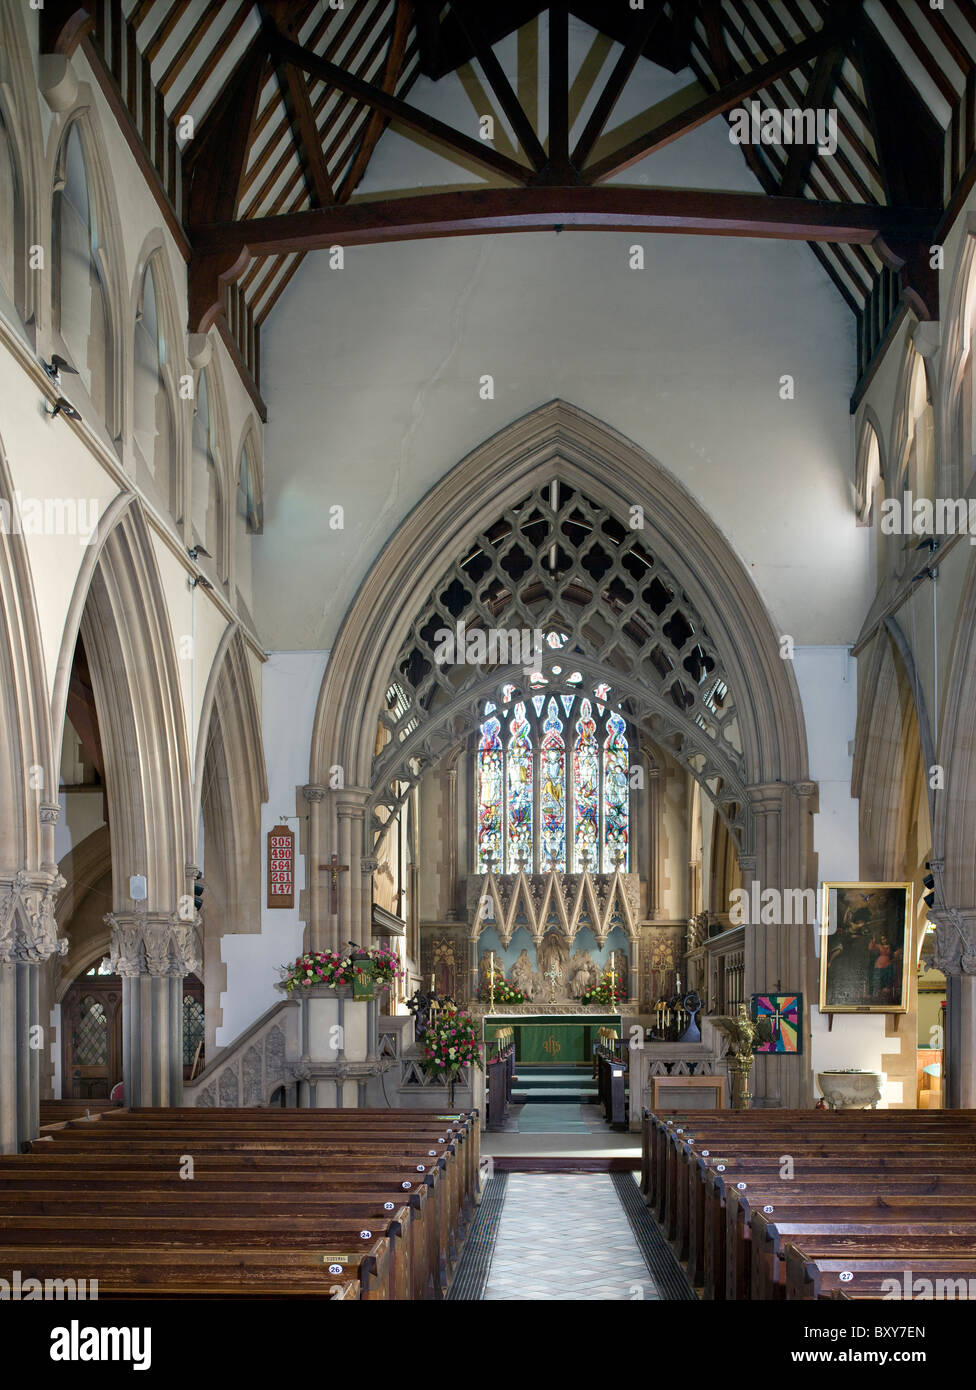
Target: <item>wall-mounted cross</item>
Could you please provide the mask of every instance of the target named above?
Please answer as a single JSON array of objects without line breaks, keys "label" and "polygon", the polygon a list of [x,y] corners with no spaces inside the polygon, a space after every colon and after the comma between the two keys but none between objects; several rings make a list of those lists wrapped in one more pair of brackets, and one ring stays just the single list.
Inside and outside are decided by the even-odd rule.
[{"label": "wall-mounted cross", "polygon": [[331,915],[338,915],[338,875],[342,872],[348,871],[349,866],[340,864],[337,855],[333,852],[330,862],[320,866],[320,872],[328,873],[331,877]]}]

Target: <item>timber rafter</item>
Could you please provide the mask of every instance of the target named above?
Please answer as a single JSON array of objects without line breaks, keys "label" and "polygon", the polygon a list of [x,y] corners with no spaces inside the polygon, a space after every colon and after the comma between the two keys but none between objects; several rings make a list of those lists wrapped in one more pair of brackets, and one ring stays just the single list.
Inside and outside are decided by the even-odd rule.
[{"label": "timber rafter", "polygon": [[[646,0],[641,9],[586,0],[547,6],[528,0],[366,0],[339,10],[301,0],[218,0],[202,17],[183,0],[140,0],[128,6],[48,0],[40,16],[44,50],[69,54],[103,14],[123,14],[173,122],[190,114],[198,134],[181,152],[189,183],[184,222],[190,244],[191,332],[221,319],[228,287],[241,299],[253,338],[306,253],[323,246],[476,232],[576,228],[806,239],[851,307],[862,316],[883,276],[897,276],[897,296],[923,318],[937,314],[937,283],[924,254],[949,199],[976,177],[976,0],[955,0],[951,12],[889,0],[867,9],[861,0]],[[837,120],[838,150],[827,158],[808,145],[742,144],[741,152],[761,191],[750,195],[629,185],[623,180],[635,165],[721,116],[754,104],[760,112],[829,107]],[[445,193],[458,174],[395,195],[358,195],[378,143],[390,126],[462,171],[463,185]],[[435,83],[468,64],[504,139],[480,138],[479,120],[446,122],[410,92],[419,76]],[[681,107],[612,125],[645,61],[697,75]],[[517,30],[522,55],[536,43],[531,26],[544,26],[549,48],[538,60],[549,75],[542,102],[502,58],[498,46]],[[602,32],[588,58],[606,55],[592,91],[582,92],[571,56],[569,16]],[[123,46],[112,22],[103,38],[113,50]],[[946,105],[953,112],[949,135],[944,134]]]}]

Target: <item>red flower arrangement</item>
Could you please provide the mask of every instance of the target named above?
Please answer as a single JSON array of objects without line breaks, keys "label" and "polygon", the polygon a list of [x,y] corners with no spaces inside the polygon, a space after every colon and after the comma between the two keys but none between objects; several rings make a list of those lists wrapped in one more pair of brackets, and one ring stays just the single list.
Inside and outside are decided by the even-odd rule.
[{"label": "red flower arrangement", "polygon": [[430,1076],[443,1076],[449,1081],[454,1081],[463,1067],[472,1065],[482,1068],[481,1052],[482,1045],[478,1038],[476,1026],[470,1015],[453,1006],[446,1006],[429,1026],[424,1037],[424,1055],[421,1064]]}]

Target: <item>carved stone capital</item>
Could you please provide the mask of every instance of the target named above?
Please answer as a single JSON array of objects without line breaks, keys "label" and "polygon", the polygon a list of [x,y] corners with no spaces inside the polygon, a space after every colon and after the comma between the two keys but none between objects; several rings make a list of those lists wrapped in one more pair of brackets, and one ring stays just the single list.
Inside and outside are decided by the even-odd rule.
[{"label": "carved stone capital", "polygon": [[58,937],[55,906],[58,895],[66,885],[62,875],[19,870],[10,880],[0,880],[0,963],[41,963],[56,955],[64,955],[69,947],[67,939]]},{"label": "carved stone capital", "polygon": [[976,908],[966,909],[935,907],[927,914],[937,925],[933,965],[947,976],[976,975]]},{"label": "carved stone capital", "polygon": [[792,784],[792,792],[799,798],[804,798],[812,796],[816,793],[818,784],[812,781],[799,781]]},{"label": "carved stone capital", "polygon": [[110,958],[113,970],[121,976],[131,978],[142,976],[161,977],[184,977],[191,973],[202,974],[202,954],[199,925],[196,919],[185,921],[171,914],[154,914],[138,909],[133,912],[106,915],[105,920],[112,930]]},{"label": "carved stone capital", "polygon": [[39,818],[41,824],[50,824],[54,825],[58,822],[61,808],[59,803],[41,803],[39,809]]},{"label": "carved stone capital", "polygon": [[364,876],[370,876],[377,871],[379,860],[373,856],[368,858],[362,858],[360,861],[361,870]]},{"label": "carved stone capital", "polygon": [[320,785],[311,784],[303,787],[303,795],[305,800],[310,803],[322,803],[326,794],[327,788]]}]

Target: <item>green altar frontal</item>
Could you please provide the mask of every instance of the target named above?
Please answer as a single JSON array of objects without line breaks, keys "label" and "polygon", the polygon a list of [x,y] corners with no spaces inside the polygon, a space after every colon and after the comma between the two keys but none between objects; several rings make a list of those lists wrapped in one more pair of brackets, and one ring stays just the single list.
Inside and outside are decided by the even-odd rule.
[{"label": "green altar frontal", "polygon": [[597,1014],[545,1016],[495,1015],[484,1018],[484,1038],[490,1042],[500,1028],[511,1027],[514,1032],[517,1063],[562,1066],[592,1063],[593,1046],[598,1042],[599,1028],[608,1027],[621,1031],[621,1016]]}]

